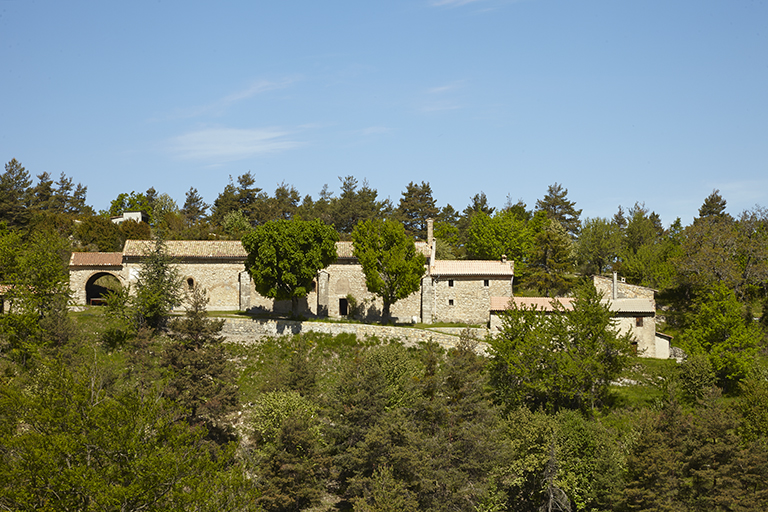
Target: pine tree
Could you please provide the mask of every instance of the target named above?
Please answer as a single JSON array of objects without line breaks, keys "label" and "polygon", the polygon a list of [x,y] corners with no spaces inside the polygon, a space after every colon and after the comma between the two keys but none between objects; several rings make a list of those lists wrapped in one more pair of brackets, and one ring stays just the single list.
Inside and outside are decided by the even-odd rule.
[{"label": "pine tree", "polygon": [[548,187],[546,195],[541,200],[537,200],[535,210],[545,212],[548,218],[559,222],[568,233],[573,237],[577,235],[581,224],[579,218],[583,210],[574,208],[576,203],[567,199],[568,189],[564,189],[561,184],[555,183]]},{"label": "pine tree", "polygon": [[401,218],[407,233],[422,240],[426,240],[427,230],[427,219],[433,219],[438,215],[439,211],[435,200],[432,196],[432,191],[429,183],[422,181],[421,186],[411,181],[408,185],[406,189],[402,194],[397,212]]}]

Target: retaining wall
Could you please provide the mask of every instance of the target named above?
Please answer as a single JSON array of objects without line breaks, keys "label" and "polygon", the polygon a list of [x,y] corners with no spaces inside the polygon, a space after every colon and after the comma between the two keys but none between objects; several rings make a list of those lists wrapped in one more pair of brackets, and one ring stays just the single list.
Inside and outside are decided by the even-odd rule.
[{"label": "retaining wall", "polygon": [[[414,346],[421,342],[432,341],[447,349],[454,347],[459,344],[461,329],[451,329],[449,333],[417,328],[348,323],[304,322],[285,320],[264,320],[244,318],[227,318],[222,330],[222,334],[228,341],[238,343],[250,343],[255,342],[264,337],[271,337],[293,335],[308,332],[314,332],[328,334],[333,336],[341,334],[351,334],[361,338],[374,336],[383,339],[395,339],[407,346]],[[487,350],[487,344],[482,341],[487,333],[486,329],[471,329],[472,336],[479,341],[476,351],[484,355]]]}]

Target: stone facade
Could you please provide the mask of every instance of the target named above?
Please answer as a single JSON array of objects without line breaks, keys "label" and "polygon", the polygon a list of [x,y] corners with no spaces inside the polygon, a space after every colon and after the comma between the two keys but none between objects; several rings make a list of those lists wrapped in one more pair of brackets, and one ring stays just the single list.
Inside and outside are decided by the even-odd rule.
[{"label": "stone facade", "polygon": [[[669,338],[656,335],[656,316],[654,290],[645,287],[628,284],[622,281],[614,274],[613,279],[595,275],[593,281],[597,291],[603,295],[603,301],[614,314],[615,326],[620,333],[629,333],[638,356],[642,357],[666,359],[670,357]],[[557,301],[566,310],[572,310],[572,298],[521,297],[510,299],[520,307],[533,307],[545,314],[553,311],[552,301]],[[494,297],[491,304],[489,325],[492,333],[498,333],[502,324],[501,313],[510,307],[511,303],[507,297]]]},{"label": "stone facade", "polygon": [[[453,322],[487,324],[491,295],[511,295],[512,263],[504,261],[443,262],[434,260],[433,245],[417,242],[417,250],[429,258],[421,289],[392,305],[391,316],[400,322]],[[291,308],[290,301],[274,301],[258,294],[244,264],[247,254],[239,241],[167,241],[166,250],[174,260],[185,288],[190,289],[197,284],[207,289],[210,310],[227,311],[268,311],[287,314]],[[353,256],[351,242],[337,242],[338,260],[318,273],[313,289],[300,303],[299,313],[308,316],[339,318],[355,315],[366,320],[379,320],[383,307],[381,299],[368,291],[362,268]],[[70,283],[77,305],[91,304],[99,300],[98,290],[94,286],[95,280],[104,275],[113,275],[123,286],[136,284],[142,258],[153,249],[152,242],[128,240],[122,253],[73,253],[70,263]]]}]

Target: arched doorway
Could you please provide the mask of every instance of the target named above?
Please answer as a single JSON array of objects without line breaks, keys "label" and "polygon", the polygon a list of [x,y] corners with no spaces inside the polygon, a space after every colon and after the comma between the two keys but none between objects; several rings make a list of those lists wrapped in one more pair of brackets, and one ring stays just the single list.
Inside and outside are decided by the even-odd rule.
[{"label": "arched doorway", "polygon": [[86,304],[91,305],[102,305],[106,296],[109,292],[119,290],[122,286],[119,279],[115,275],[105,272],[99,272],[90,277],[86,284],[85,290],[86,292]]}]

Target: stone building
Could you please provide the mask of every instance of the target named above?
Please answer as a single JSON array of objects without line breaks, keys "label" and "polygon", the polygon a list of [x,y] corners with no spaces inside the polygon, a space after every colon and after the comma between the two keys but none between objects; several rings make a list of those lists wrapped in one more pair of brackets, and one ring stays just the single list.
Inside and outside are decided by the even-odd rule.
[{"label": "stone building", "polygon": [[[660,333],[656,333],[656,310],[654,290],[640,286],[628,284],[614,273],[613,278],[594,276],[593,282],[598,292],[602,294],[604,302],[614,314],[615,324],[620,333],[631,333],[633,346],[640,357],[666,359],[670,357],[670,338]],[[573,310],[573,298],[523,297],[494,297],[491,303],[489,324],[492,332],[498,332],[501,326],[502,320],[500,313],[513,306],[529,308],[533,307],[546,314],[554,311],[553,302],[559,303],[564,310]]]},{"label": "stone building", "polygon": [[[434,260],[434,243],[416,242],[416,248],[429,260],[419,290],[392,305],[391,316],[401,322],[454,322],[484,324],[488,321],[491,299],[495,295],[512,296],[513,262],[503,261],[448,261]],[[173,258],[186,288],[191,289],[196,283],[205,288],[209,298],[209,309],[223,311],[270,311],[285,313],[291,310],[290,301],[274,301],[256,293],[250,274],[245,269],[246,252],[239,241],[166,241],[167,254]],[[300,315],[341,318],[353,315],[372,320],[379,319],[383,307],[382,300],[367,290],[362,268],[354,256],[352,242],[337,242],[337,261],[318,272],[312,291],[300,302]],[[153,249],[153,242],[128,240],[122,253],[73,253],[70,262],[70,282],[76,305],[99,304],[106,289],[100,284],[105,276],[112,276],[123,286],[136,284],[142,258]]]}]

